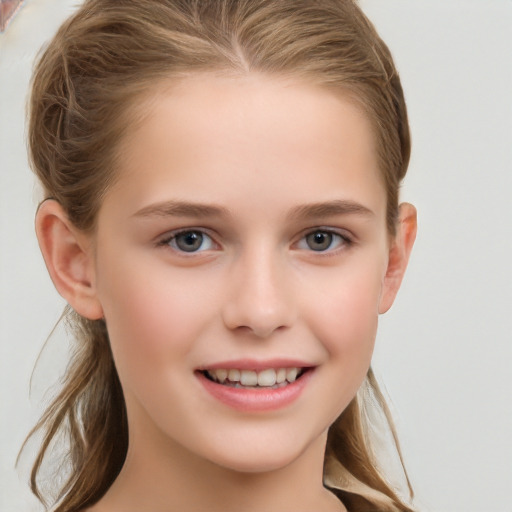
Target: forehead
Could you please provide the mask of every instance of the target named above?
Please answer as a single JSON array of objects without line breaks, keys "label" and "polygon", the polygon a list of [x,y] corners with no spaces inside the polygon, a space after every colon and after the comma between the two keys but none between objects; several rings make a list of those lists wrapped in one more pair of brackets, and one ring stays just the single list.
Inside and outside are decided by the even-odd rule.
[{"label": "forehead", "polygon": [[142,208],[141,202],[167,200],[169,193],[179,199],[188,199],[191,194],[199,201],[231,200],[255,201],[277,191],[276,197],[283,205],[288,201],[305,202],[338,199],[340,194],[356,195],[359,199],[373,202],[376,209],[385,205],[385,195],[378,166],[371,124],[365,115],[347,95],[291,79],[252,74],[241,76],[205,74],[191,75],[172,84],[162,83],[138,106],[143,110],[142,118],[121,143],[119,177],[116,189],[123,190]]}]

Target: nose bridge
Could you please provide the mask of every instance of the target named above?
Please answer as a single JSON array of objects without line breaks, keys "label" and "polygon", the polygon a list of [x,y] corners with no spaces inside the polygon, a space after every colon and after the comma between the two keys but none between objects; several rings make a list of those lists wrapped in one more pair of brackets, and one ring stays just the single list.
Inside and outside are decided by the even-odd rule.
[{"label": "nose bridge", "polygon": [[290,326],[294,317],[294,306],[285,259],[279,250],[269,245],[258,244],[258,246],[242,252],[237,260],[232,276],[232,289],[224,310],[224,319],[227,326],[231,329],[241,329],[249,331],[259,337],[267,337],[277,330]]}]

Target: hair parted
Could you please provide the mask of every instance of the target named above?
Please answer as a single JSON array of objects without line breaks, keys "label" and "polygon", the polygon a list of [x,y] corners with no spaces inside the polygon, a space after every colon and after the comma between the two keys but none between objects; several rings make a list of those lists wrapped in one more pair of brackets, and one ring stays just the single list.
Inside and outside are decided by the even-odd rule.
[{"label": "hair parted", "polygon": [[[118,177],[119,145],[125,134],[142,118],[136,105],[151,95],[157,85],[199,72],[239,74],[255,73],[292,77],[345,93],[369,116],[374,132],[377,155],[387,196],[387,227],[394,235],[398,211],[398,190],[409,164],[410,140],[405,102],[400,81],[389,50],[354,0],[131,0],[86,0],[76,13],[63,24],[36,64],[29,106],[29,150],[32,167],[43,185],[45,197],[58,200],[74,226],[85,231],[93,230],[102,199]],[[31,489],[43,501],[36,476],[56,434],[64,430],[69,437],[71,468],[69,478],[58,493],[55,512],[78,512],[99,500],[116,478],[124,462],[128,443],[127,422],[123,395],[110,350],[105,322],[88,320],[71,311],[67,316],[75,331],[77,347],[61,391],[34,429],[44,431],[44,440],[32,470]],[[325,485],[332,488],[351,512],[412,511],[380,472],[362,416],[364,402],[357,396],[329,430],[325,467]],[[400,453],[389,411],[370,368],[366,381],[389,423],[397,449]]]}]

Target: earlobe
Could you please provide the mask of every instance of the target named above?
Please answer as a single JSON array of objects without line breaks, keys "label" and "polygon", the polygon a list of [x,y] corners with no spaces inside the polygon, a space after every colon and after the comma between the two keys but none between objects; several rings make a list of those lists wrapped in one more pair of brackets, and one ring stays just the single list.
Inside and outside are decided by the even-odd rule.
[{"label": "earlobe", "polygon": [[388,264],[381,294],[379,306],[379,313],[382,314],[389,310],[393,303],[399,289],[406,270],[412,248],[416,237],[417,227],[417,215],[415,207],[407,202],[400,205],[399,216],[399,221],[396,236],[390,248]]},{"label": "earlobe", "polygon": [[97,297],[94,282],[94,269],[93,260],[87,236],[72,225],[59,203],[49,198],[41,204],[36,215],[36,232],[42,254],[51,278],[58,292],[73,308],[77,313],[92,320],[102,318],[103,314],[101,305]]}]

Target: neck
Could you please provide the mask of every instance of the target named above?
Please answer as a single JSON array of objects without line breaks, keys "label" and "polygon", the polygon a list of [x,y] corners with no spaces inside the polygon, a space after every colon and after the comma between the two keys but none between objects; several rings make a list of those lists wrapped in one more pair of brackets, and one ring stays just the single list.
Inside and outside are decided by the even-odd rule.
[{"label": "neck", "polygon": [[255,473],[237,471],[223,467],[204,459],[167,439],[159,442],[156,435],[144,436],[145,441],[139,436],[132,436],[125,464],[120,474],[108,492],[90,512],[133,512],[143,510],[155,512],[169,512],[179,510],[207,510],[211,512],[262,512],[281,512],[288,509],[297,512],[323,511],[341,511],[346,510],[338,499],[323,487],[322,478],[326,433],[317,439],[295,460],[284,467],[270,471]]}]

